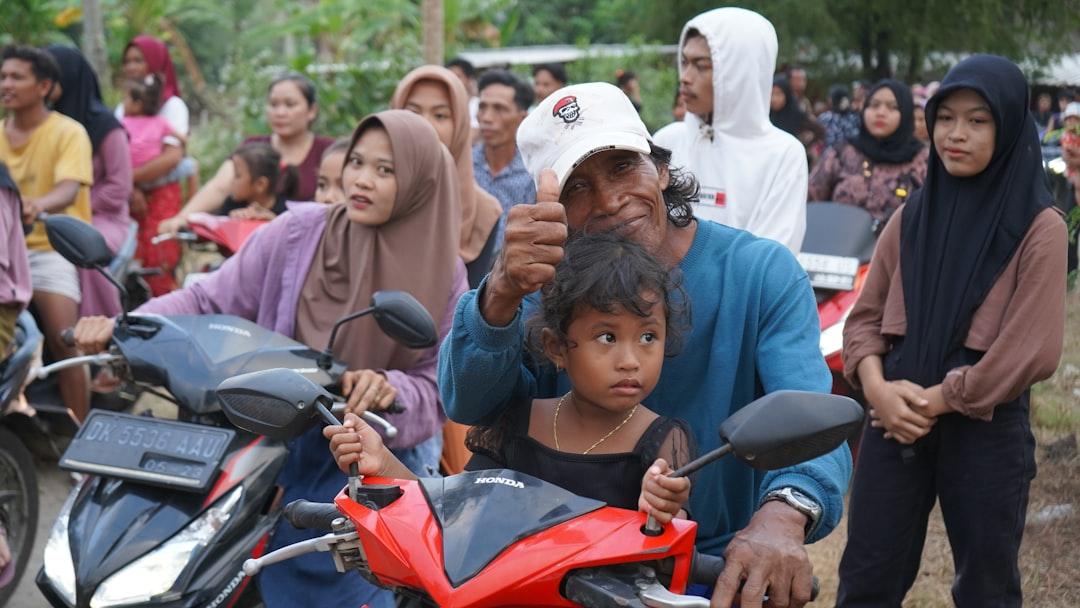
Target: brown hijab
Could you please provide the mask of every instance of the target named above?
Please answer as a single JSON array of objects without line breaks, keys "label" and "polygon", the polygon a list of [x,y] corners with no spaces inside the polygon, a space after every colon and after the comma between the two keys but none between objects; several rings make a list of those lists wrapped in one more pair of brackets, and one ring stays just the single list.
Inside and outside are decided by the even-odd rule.
[{"label": "brown hijab", "polygon": [[[330,206],[324,232],[304,282],[297,311],[296,327],[297,339],[309,345],[325,345],[335,319],[369,306],[375,290],[404,290],[415,296],[439,324],[443,317],[450,296],[458,257],[460,210],[452,156],[440,143],[434,128],[420,116],[404,110],[388,110],[364,118],[354,132],[349,147],[350,154],[363,132],[377,125],[387,130],[393,152],[397,191],[390,219],[381,226],[366,226],[347,219],[348,204]],[[382,333],[372,319],[361,319],[342,325],[336,340],[334,355],[346,362],[350,369],[409,369],[422,354],[398,344]]]},{"label": "brown hijab", "polygon": [[404,109],[409,95],[416,83],[427,80],[443,84],[448,89],[454,125],[453,135],[449,150],[455,160],[461,205],[460,257],[467,263],[477,258],[501,215],[502,209],[497,199],[475,183],[470,142],[471,129],[468,102],[468,94],[458,78],[448,69],[434,65],[426,65],[415,69],[406,75],[398,85],[391,99],[390,108]]}]

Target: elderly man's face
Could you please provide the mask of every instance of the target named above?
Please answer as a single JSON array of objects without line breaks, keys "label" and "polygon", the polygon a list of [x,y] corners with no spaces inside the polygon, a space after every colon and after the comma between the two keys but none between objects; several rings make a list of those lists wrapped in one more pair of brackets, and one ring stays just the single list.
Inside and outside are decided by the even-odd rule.
[{"label": "elderly man's face", "polygon": [[666,167],[658,168],[648,156],[637,152],[622,150],[610,150],[593,155],[575,169],[565,183],[560,198],[566,209],[568,225],[571,231],[584,230],[591,233],[618,230],[654,253],[658,253],[664,240],[668,226],[667,211],[662,192],[668,185],[670,177]]}]

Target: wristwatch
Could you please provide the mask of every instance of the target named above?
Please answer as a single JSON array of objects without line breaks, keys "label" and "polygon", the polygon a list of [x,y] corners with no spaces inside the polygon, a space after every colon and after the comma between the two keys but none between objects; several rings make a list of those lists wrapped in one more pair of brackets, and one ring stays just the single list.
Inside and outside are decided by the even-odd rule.
[{"label": "wristwatch", "polygon": [[762,500],[761,505],[773,501],[781,501],[808,517],[804,531],[806,538],[817,527],[822,515],[822,508],[816,501],[799,490],[790,486],[781,488],[768,492]]}]

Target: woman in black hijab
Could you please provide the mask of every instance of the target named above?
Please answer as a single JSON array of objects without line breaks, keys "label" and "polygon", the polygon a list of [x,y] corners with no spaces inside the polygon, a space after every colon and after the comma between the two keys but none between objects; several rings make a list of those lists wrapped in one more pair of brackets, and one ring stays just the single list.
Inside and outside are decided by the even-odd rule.
[{"label": "woman in black hijab", "polygon": [[1021,606],[1022,598],[1017,558],[1025,521],[1029,484],[1035,473],[1034,442],[1028,419],[1028,388],[1056,370],[1063,346],[1067,231],[1044,183],[1037,129],[1028,107],[1028,84],[1018,67],[1002,57],[978,54],[953,67],[925,110],[933,141],[926,184],[890,222],[880,238],[869,275],[844,331],[845,376],[864,390],[873,420],[863,434],[850,503],[849,541],[840,565],[839,606],[898,606],[917,575],[929,512],[939,500],[957,569],[951,594],[958,606]]},{"label": "woman in black hijab", "polygon": [[[58,45],[51,45],[45,48],[56,60],[61,72],[60,79],[51,96],[54,109],[80,122],[89,134],[93,150],[93,183],[90,192],[93,225],[103,234],[109,247],[115,252],[120,248],[128,234],[130,223],[128,204],[132,188],[132,166],[127,134],[113,114],[103,103],[97,77],[83,55],[75,48]],[[80,303],[80,316],[98,315],[113,316],[120,313],[121,305],[116,289],[95,271],[80,270],[80,282],[82,286],[82,299]]]},{"label": "woman in black hijab", "polygon": [[793,92],[787,77],[782,75],[774,77],[774,81],[770,103],[770,120],[773,125],[795,136],[807,149],[809,166],[815,165],[824,142],[825,130],[816,120],[804,112]]},{"label": "woman in black hijab", "polygon": [[828,150],[810,175],[808,199],[814,201],[834,201],[861,207],[878,219],[886,219],[917,188],[922,185],[926,173],[928,149],[914,137],[914,104],[910,89],[899,81],[884,79],[873,86],[865,103],[857,133],[835,148]]},{"label": "woman in black hijab", "polygon": [[786,76],[774,76],[772,95],[770,102],[770,120],[773,125],[797,137],[804,128],[807,118],[793,92]]}]

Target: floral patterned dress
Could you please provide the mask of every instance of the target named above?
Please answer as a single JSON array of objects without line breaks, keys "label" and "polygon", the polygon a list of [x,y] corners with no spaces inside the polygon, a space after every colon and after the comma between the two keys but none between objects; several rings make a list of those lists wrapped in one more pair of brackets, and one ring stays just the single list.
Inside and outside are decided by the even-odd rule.
[{"label": "floral patterned dress", "polygon": [[809,177],[808,201],[831,201],[854,205],[865,209],[877,219],[884,219],[905,201],[916,188],[921,187],[925,179],[929,149],[925,147],[909,161],[901,164],[875,163],[852,145],[846,144],[838,148],[829,148]]}]

